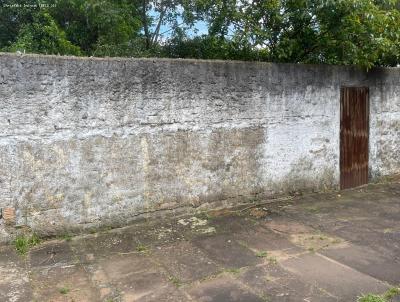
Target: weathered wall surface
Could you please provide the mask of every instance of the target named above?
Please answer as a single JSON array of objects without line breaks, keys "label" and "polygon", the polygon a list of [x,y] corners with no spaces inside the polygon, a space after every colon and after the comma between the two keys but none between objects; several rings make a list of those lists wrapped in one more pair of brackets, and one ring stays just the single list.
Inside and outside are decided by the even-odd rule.
[{"label": "weathered wall surface", "polygon": [[370,175],[372,179],[382,176],[400,173],[400,68],[392,69],[382,69],[373,70],[369,75],[371,83],[370,90],[370,156],[369,160],[370,168]]},{"label": "weathered wall surface", "polygon": [[[120,59],[88,59],[48,56],[20,56],[1,54],[0,60],[0,208],[11,206],[17,209],[17,224],[26,224],[41,232],[50,232],[72,227],[83,227],[101,224],[125,224],[144,212],[183,207],[212,206],[216,201],[244,200],[258,196],[307,189],[337,188],[339,181],[339,163],[340,89],[342,85],[369,86],[371,110],[370,166],[371,178],[400,172],[399,150],[400,132],[400,73],[398,69],[379,69],[368,73],[352,68],[325,66],[184,60]],[[0,237],[7,237],[6,229],[0,225]]]}]

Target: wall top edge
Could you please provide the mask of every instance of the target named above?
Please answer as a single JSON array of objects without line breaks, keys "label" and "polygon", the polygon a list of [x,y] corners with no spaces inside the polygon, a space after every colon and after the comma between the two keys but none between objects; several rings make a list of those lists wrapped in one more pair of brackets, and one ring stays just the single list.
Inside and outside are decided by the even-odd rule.
[{"label": "wall top edge", "polygon": [[[175,58],[148,58],[126,57],[89,57],[67,56],[55,55],[33,54],[24,54],[0,52],[0,59],[26,59],[57,60],[83,61],[106,62],[138,62],[169,63],[204,64],[227,64],[234,65],[245,64],[251,66],[261,66],[265,67],[280,66],[291,66],[301,68],[305,68],[307,67],[325,69],[329,68],[338,69],[360,71],[364,71],[366,70],[358,66],[354,66],[319,64],[287,63],[278,63],[254,61],[224,60],[187,59]],[[370,70],[380,70],[400,72],[400,67],[377,67]]]}]

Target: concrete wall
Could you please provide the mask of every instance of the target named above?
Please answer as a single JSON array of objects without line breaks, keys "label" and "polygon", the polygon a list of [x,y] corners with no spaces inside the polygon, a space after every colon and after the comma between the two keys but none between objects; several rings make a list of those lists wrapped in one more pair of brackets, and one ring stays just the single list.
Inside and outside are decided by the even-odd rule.
[{"label": "concrete wall", "polygon": [[[0,54],[0,208],[13,207],[17,210],[17,224],[26,224],[39,232],[52,233],[67,228],[81,228],[105,224],[123,225],[143,213],[175,208],[212,207],[222,202],[233,203],[268,195],[306,189],[318,190],[337,188],[339,181],[339,111],[340,87],[344,85],[369,86],[371,110],[370,145],[370,172],[371,178],[400,172],[399,150],[400,132],[400,71],[396,69],[378,69],[368,73],[349,67],[211,61],[146,59],[104,59]],[[6,238],[11,231],[0,224],[0,238]]]}]

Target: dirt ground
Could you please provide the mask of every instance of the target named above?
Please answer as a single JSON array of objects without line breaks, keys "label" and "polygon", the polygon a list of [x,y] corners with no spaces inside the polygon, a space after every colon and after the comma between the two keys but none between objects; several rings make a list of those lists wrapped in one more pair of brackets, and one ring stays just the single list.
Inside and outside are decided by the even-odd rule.
[{"label": "dirt ground", "polygon": [[241,301],[246,302],[271,301],[356,301],[361,294],[375,293],[380,294],[400,284],[400,182],[382,184],[372,184],[362,188],[338,192],[298,196],[258,206],[250,206],[161,221],[149,221],[118,229],[70,238],[68,234],[56,240],[48,240],[34,247],[25,255],[17,255],[14,246],[2,246],[0,252],[0,301],[115,301],[186,301],[209,302]]}]

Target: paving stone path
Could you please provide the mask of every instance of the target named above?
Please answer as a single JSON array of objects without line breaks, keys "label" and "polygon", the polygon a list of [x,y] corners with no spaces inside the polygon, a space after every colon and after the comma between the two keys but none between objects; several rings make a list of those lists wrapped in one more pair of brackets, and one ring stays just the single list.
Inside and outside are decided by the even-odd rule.
[{"label": "paving stone path", "polygon": [[382,293],[391,287],[400,285],[400,182],[374,185],[338,193],[310,194],[259,206],[217,211],[199,215],[160,221],[151,220],[120,229],[63,239],[46,241],[33,248],[24,256],[18,255],[12,246],[0,246],[0,301],[108,301],[195,301],[199,302],[324,301],[356,301],[358,296],[368,293]]}]

